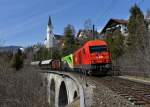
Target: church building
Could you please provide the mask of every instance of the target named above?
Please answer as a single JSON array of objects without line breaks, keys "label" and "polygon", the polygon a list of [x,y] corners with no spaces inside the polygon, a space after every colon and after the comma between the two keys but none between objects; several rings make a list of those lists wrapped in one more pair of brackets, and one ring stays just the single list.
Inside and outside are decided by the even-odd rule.
[{"label": "church building", "polygon": [[57,47],[61,44],[62,38],[63,36],[62,35],[58,35],[53,33],[53,27],[50,15],[49,18],[47,28],[47,32],[46,39],[44,41],[44,46],[45,44],[46,48],[50,48]]}]

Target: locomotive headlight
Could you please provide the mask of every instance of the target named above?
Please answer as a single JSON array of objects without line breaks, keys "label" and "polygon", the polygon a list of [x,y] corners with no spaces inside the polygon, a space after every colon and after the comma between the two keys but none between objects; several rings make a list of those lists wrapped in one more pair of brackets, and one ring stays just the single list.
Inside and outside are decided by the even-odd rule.
[{"label": "locomotive headlight", "polygon": [[101,55],[100,57],[99,55],[99,59],[103,59],[105,57]]}]

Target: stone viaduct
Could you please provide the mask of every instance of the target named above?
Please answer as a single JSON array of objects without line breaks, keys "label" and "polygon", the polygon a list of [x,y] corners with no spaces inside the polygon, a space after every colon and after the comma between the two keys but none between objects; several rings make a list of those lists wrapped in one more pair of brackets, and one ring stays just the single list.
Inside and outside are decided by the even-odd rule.
[{"label": "stone viaduct", "polygon": [[80,100],[80,107],[85,107],[84,96],[84,91],[82,85],[80,85],[78,81],[74,78],[72,78],[67,75],[62,74],[60,73],[50,72],[48,73],[44,73],[44,78],[47,85],[47,90],[48,102],[50,105],[50,107],[65,107],[65,106],[70,104],[74,102],[76,98]]}]

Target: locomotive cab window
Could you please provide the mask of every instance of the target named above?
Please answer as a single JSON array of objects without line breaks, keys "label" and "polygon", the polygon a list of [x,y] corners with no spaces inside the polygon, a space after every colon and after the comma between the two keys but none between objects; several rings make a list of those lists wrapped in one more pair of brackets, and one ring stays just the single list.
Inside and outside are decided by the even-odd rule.
[{"label": "locomotive cab window", "polygon": [[90,49],[90,53],[98,52],[99,53],[108,51],[107,47],[105,46],[90,46],[89,49]]}]

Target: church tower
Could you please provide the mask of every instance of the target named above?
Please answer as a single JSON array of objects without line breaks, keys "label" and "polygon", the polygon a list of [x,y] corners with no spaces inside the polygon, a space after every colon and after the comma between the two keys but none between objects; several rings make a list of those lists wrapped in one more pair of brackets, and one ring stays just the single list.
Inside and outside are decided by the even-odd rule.
[{"label": "church tower", "polygon": [[47,36],[45,42],[46,48],[50,48],[54,47],[54,40],[53,27],[51,20],[51,17],[49,15],[49,19],[47,27]]}]

